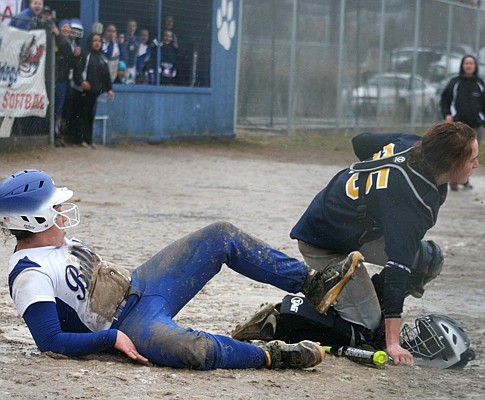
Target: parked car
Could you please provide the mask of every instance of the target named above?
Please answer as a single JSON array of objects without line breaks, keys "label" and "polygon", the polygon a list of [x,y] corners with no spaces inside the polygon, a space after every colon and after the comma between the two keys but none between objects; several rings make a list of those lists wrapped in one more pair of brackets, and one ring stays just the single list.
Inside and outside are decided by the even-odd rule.
[{"label": "parked car", "polygon": [[380,106],[379,111],[384,114],[397,115],[407,118],[411,115],[412,105],[416,104],[417,117],[436,116],[436,88],[420,76],[407,73],[402,73],[388,72],[390,73],[377,74],[372,77],[363,85],[352,90],[352,102],[354,113],[360,116],[375,116],[377,113],[378,97],[380,100],[379,104]]},{"label": "parked car", "polygon": [[430,64],[433,62],[438,61],[441,57],[441,53],[430,47],[417,47],[417,48],[409,46],[410,47],[402,47],[394,49],[391,53],[390,61],[391,65],[391,70],[395,72],[412,73],[413,71],[414,54],[416,54],[416,73],[426,78],[428,77]]},{"label": "parked car", "polygon": [[453,73],[457,74],[459,72],[461,61],[464,55],[460,53],[453,52],[449,54],[443,54],[439,60],[430,64],[430,74],[431,78],[435,81],[439,81],[443,79]]}]

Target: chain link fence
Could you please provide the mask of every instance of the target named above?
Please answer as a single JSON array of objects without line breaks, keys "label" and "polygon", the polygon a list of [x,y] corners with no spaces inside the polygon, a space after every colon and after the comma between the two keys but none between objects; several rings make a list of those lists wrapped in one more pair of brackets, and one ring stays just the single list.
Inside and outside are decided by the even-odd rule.
[{"label": "chain link fence", "polygon": [[480,0],[461,1],[425,0],[339,0],[244,0],[241,31],[237,104],[237,125],[245,127],[265,127],[290,131],[297,129],[327,129],[331,130],[400,127],[414,129],[428,126],[441,118],[438,107],[441,90],[451,75],[458,75],[461,58],[467,54],[476,55],[480,62],[479,70],[485,71],[485,15]]}]

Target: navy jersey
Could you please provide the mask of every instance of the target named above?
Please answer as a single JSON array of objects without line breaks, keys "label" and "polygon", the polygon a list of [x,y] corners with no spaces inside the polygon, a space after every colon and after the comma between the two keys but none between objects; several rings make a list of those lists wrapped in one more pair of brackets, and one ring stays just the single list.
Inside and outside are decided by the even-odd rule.
[{"label": "navy jersey", "polygon": [[[421,240],[425,234],[435,223],[439,208],[446,198],[447,185],[436,186],[434,178],[419,170],[430,184],[420,188],[421,200],[409,184],[404,173],[399,169],[386,167],[370,173],[356,172],[350,168],[340,171],[314,199],[290,233],[291,238],[300,240],[320,248],[333,250],[345,254],[358,249],[365,243],[384,236],[385,244],[385,251],[389,260],[408,267],[412,266]],[[377,159],[389,157],[410,148],[421,138],[416,135],[402,133],[360,134],[354,142],[354,151],[361,159],[368,158]]]}]

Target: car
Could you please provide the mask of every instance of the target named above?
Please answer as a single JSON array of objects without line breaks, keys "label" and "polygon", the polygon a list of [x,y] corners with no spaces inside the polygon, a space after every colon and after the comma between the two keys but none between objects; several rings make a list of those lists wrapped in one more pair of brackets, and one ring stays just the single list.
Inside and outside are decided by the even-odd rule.
[{"label": "car", "polygon": [[436,81],[440,81],[449,75],[453,73],[458,73],[461,65],[461,61],[464,55],[460,53],[453,52],[448,54],[443,54],[439,60],[434,62],[430,64],[429,70],[429,74],[432,79]]},{"label": "car", "polygon": [[365,84],[352,90],[352,105],[355,114],[361,116],[376,116],[379,98],[379,112],[384,115],[399,116],[406,118],[410,117],[413,105],[416,105],[416,116],[421,117],[436,116],[436,88],[427,82],[422,76],[406,73],[386,72],[388,73],[377,74],[368,79]]},{"label": "car", "polygon": [[416,54],[416,73],[426,78],[429,72],[429,67],[432,62],[438,61],[441,57],[441,53],[430,47],[402,47],[394,49],[391,53],[390,60],[390,67],[393,72],[398,72],[409,73],[413,72],[414,55]]}]

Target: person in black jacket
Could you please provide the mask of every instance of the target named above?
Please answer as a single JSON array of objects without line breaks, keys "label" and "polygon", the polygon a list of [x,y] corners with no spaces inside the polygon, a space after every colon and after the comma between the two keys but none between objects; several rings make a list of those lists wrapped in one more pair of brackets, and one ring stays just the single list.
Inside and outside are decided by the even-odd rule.
[{"label": "person in black jacket", "polygon": [[77,111],[73,117],[76,121],[76,134],[77,138],[76,142],[80,144],[84,147],[90,147],[94,148],[93,139],[93,128],[98,96],[107,91],[110,100],[113,100],[115,96],[112,86],[107,59],[102,51],[102,38],[101,34],[92,34],[88,39],[87,50],[81,58],[80,62],[75,65],[74,74],[74,82],[77,87],[74,96],[74,101]]},{"label": "person in black jacket", "polygon": [[[478,66],[476,58],[471,55],[467,55],[462,58],[459,75],[451,79],[445,88],[442,94],[440,103],[442,115],[446,122],[464,122],[476,131],[479,147],[483,139],[482,126],[485,121],[485,84],[478,74]],[[450,189],[456,191],[458,188],[458,183],[454,182],[450,182]],[[464,185],[465,188],[472,189],[470,182],[468,180]]]},{"label": "person in black jacket", "polygon": [[57,33],[54,31],[56,46],[55,53],[56,51],[55,76],[55,114],[56,122],[55,126],[56,142],[55,140],[56,146],[64,146],[64,142],[62,138],[63,128],[63,119],[65,115],[64,109],[68,92],[69,79],[70,73],[74,65],[74,54],[68,39],[70,34],[71,28],[70,24],[68,20],[61,20],[58,25]]}]

